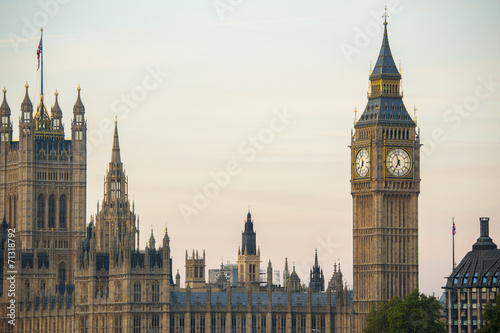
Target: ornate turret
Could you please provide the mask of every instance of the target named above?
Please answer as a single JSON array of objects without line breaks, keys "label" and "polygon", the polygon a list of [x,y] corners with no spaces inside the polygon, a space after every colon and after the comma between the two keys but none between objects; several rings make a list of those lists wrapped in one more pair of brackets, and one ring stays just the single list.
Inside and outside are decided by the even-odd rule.
[{"label": "ornate turret", "polygon": [[293,265],[293,269],[291,275],[290,273],[289,283],[287,287],[293,292],[299,292],[300,290],[300,279],[298,275],[295,270],[295,265]]},{"label": "ornate turret", "polygon": [[288,287],[289,282],[290,274],[288,266],[287,257],[285,259],[285,265],[283,273],[283,287],[286,288]]},{"label": "ornate turret", "polygon": [[153,233],[153,229],[151,229],[151,234],[148,244],[148,246],[150,250],[154,250],[156,249],[155,246],[155,239]]},{"label": "ornate turret", "polygon": [[51,114],[53,127],[54,131],[64,132],[64,128],[62,124],[62,118],[63,114],[58,102],[58,94],[57,89],[54,94],[55,96],[55,101],[54,105],[51,110]]},{"label": "ornate turret", "polygon": [[272,286],[273,282],[273,271],[272,267],[271,260],[268,261],[267,272],[267,285],[268,287]]},{"label": "ornate turret", "polygon": [[315,255],[315,262],[313,267],[310,271],[310,287],[313,293],[314,292],[319,292],[324,291],[324,278],[323,271],[320,267],[318,261],[317,249],[316,248]]},{"label": "ornate turret", "polygon": [[4,87],[3,92],[3,100],[0,106],[0,144],[4,143],[7,145],[0,145],[0,152],[4,152],[10,148],[10,143],[12,140],[12,125],[10,119],[11,114],[11,110],[7,102],[6,97],[6,93],[7,91]]}]

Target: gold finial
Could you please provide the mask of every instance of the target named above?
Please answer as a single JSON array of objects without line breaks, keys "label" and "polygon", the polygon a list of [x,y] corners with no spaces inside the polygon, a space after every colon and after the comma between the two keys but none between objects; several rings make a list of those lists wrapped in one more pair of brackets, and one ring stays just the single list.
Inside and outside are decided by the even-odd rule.
[{"label": "gold finial", "polygon": [[385,12],[382,16],[384,19],[384,25],[387,25],[387,19],[389,16],[387,13],[387,6],[385,6]]},{"label": "gold finial", "polygon": [[56,98],[58,96],[58,92],[56,88],[54,95],[55,93]]},{"label": "gold finial", "polygon": [[4,95],[5,95],[7,90],[6,90],[5,86],[2,91],[3,91]]},{"label": "gold finial", "polygon": [[78,84],[77,90],[79,93],[81,89],[80,84],[79,86]]},{"label": "gold finial", "polygon": [[26,81],[25,88],[27,89],[29,86],[27,82]]},{"label": "gold finial", "polygon": [[417,110],[416,105],[414,105],[414,111],[413,109],[414,113],[414,121],[417,122],[417,118],[416,114]]},{"label": "gold finial", "polygon": [[115,126],[117,123],[117,115],[115,115]]},{"label": "gold finial", "polygon": [[40,28],[40,31],[43,32],[43,28]]}]

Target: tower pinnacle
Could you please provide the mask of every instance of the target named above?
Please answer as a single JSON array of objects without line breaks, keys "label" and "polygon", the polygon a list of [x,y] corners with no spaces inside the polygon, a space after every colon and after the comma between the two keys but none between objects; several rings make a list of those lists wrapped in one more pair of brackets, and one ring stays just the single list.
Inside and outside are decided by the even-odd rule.
[{"label": "tower pinnacle", "polygon": [[117,126],[117,122],[115,119],[115,125],[114,134],[113,145],[112,150],[111,163],[116,164],[121,164],[121,160],[119,143],[119,139]]}]

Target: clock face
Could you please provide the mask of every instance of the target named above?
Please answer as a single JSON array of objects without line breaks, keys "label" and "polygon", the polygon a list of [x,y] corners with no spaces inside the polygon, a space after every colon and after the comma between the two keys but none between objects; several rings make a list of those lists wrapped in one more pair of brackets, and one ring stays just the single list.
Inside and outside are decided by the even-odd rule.
[{"label": "clock face", "polygon": [[359,150],[356,156],[355,163],[355,168],[357,173],[359,177],[365,177],[368,173],[370,164],[368,151],[366,149],[363,149]]},{"label": "clock face", "polygon": [[399,148],[391,150],[387,156],[386,163],[387,169],[391,175],[398,177],[405,176],[410,170],[411,164],[411,160],[410,156],[406,150]]}]

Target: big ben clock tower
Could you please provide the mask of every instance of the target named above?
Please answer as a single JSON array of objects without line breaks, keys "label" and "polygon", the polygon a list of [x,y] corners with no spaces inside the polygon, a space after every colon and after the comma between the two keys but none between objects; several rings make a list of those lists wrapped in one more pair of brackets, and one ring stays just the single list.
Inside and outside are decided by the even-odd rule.
[{"label": "big ben clock tower", "polygon": [[385,16],[383,41],[378,59],[369,78],[370,82],[367,105],[360,118],[355,124],[351,142],[351,192],[353,199],[353,264],[354,286],[354,309],[356,313],[356,327],[360,332],[364,326],[367,314],[378,301],[390,299],[395,296],[403,298],[418,287],[418,200],[420,180],[420,142],[415,123],[408,113],[402,100],[401,77],[393,59],[389,45],[387,30],[387,13]]}]

